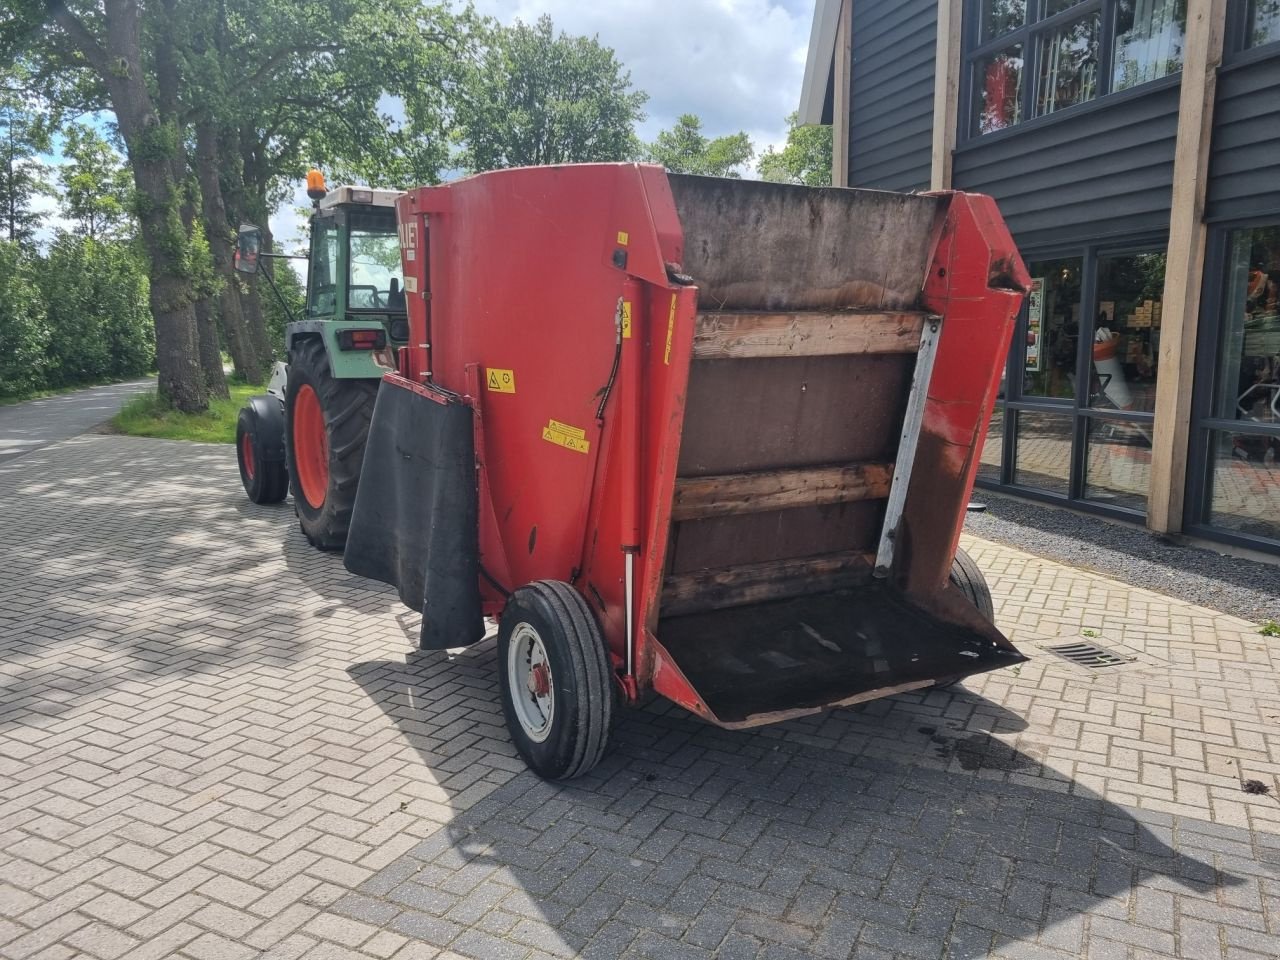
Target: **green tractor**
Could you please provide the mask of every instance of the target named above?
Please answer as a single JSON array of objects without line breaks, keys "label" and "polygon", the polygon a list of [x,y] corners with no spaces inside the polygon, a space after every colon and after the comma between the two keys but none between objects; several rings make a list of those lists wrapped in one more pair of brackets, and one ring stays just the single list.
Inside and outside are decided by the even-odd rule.
[{"label": "green tractor", "polygon": [[[407,342],[408,326],[395,205],[397,191],[345,186],[326,191],[322,177],[315,171],[308,175],[308,194],[314,200],[305,314],[288,322],[286,332],[287,363],[275,363],[266,395],[252,397],[238,415],[237,450],[242,483],[251,501],[261,504],[279,503],[291,491],[302,532],[316,548],[339,551],[345,545],[377,389],[384,373],[394,369],[396,350]],[[245,224],[240,228],[235,257],[235,269],[246,274],[258,273],[260,258],[281,256],[261,252],[261,229]],[[262,273],[276,293],[270,274]]]}]

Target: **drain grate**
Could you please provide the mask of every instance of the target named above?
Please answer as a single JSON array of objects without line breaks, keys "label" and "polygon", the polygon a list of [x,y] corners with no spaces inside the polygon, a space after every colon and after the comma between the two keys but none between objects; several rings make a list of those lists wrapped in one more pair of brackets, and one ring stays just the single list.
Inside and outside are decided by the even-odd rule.
[{"label": "drain grate", "polygon": [[1135,658],[1121,655],[1090,642],[1074,642],[1044,647],[1050,652],[1074,664],[1093,670],[1099,670],[1124,666],[1133,662]]}]

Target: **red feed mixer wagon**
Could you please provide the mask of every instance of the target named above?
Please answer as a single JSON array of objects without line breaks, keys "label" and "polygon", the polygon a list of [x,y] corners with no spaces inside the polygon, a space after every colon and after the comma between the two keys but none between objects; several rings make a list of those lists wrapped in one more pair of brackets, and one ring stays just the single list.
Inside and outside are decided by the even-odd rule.
[{"label": "red feed mixer wagon", "polygon": [[408,343],[378,389],[345,554],[349,571],[393,584],[406,604],[423,612],[421,645],[433,649],[464,647],[483,637],[485,615],[499,618],[498,667],[507,722],[523,759],[544,778],[581,776],[603,757],[614,708],[653,690],[723,728],[744,728],[956,680],[1024,659],[993,624],[990,593],[958,541],[1014,320],[1029,278],[992,200],[964,193],[913,195],[671,175],[652,165],[603,164],[507,170],[411,191],[396,200],[409,327]]}]

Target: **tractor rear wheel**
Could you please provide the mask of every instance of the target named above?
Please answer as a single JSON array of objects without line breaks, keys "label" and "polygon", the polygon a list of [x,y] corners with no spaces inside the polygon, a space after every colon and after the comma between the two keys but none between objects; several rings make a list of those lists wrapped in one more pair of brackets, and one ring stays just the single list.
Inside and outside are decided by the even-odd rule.
[{"label": "tractor rear wheel", "polygon": [[284,436],[283,413],[279,401],[272,396],[255,396],[238,413],[236,439],[238,461],[242,484],[249,499],[255,504],[272,504],[281,502],[288,493],[288,474],[284,461]]},{"label": "tractor rear wheel", "polygon": [[290,484],[301,529],[312,545],[323,550],[340,550],[345,546],[378,385],[376,381],[333,378],[323,344],[317,337],[296,342],[291,352],[285,408],[285,430]]},{"label": "tractor rear wheel", "polygon": [[603,637],[587,603],[571,585],[557,581],[539,581],[515,591],[501,617],[497,648],[498,666],[504,714],[516,748],[531,770],[547,780],[568,780],[588,773],[605,754],[613,709],[612,672]]}]

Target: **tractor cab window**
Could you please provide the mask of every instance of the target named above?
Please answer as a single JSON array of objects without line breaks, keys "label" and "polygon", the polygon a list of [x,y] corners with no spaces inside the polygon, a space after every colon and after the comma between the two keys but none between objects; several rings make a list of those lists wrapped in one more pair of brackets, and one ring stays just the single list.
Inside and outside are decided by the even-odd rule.
[{"label": "tractor cab window", "polygon": [[337,311],[337,287],[339,246],[337,228],[333,218],[314,220],[312,227],[312,251],[310,261],[308,316],[333,316]]},{"label": "tractor cab window", "polygon": [[348,291],[349,308],[355,310],[381,310],[404,311],[403,274],[398,234],[394,217],[366,214],[353,214],[350,218],[350,271]]}]

